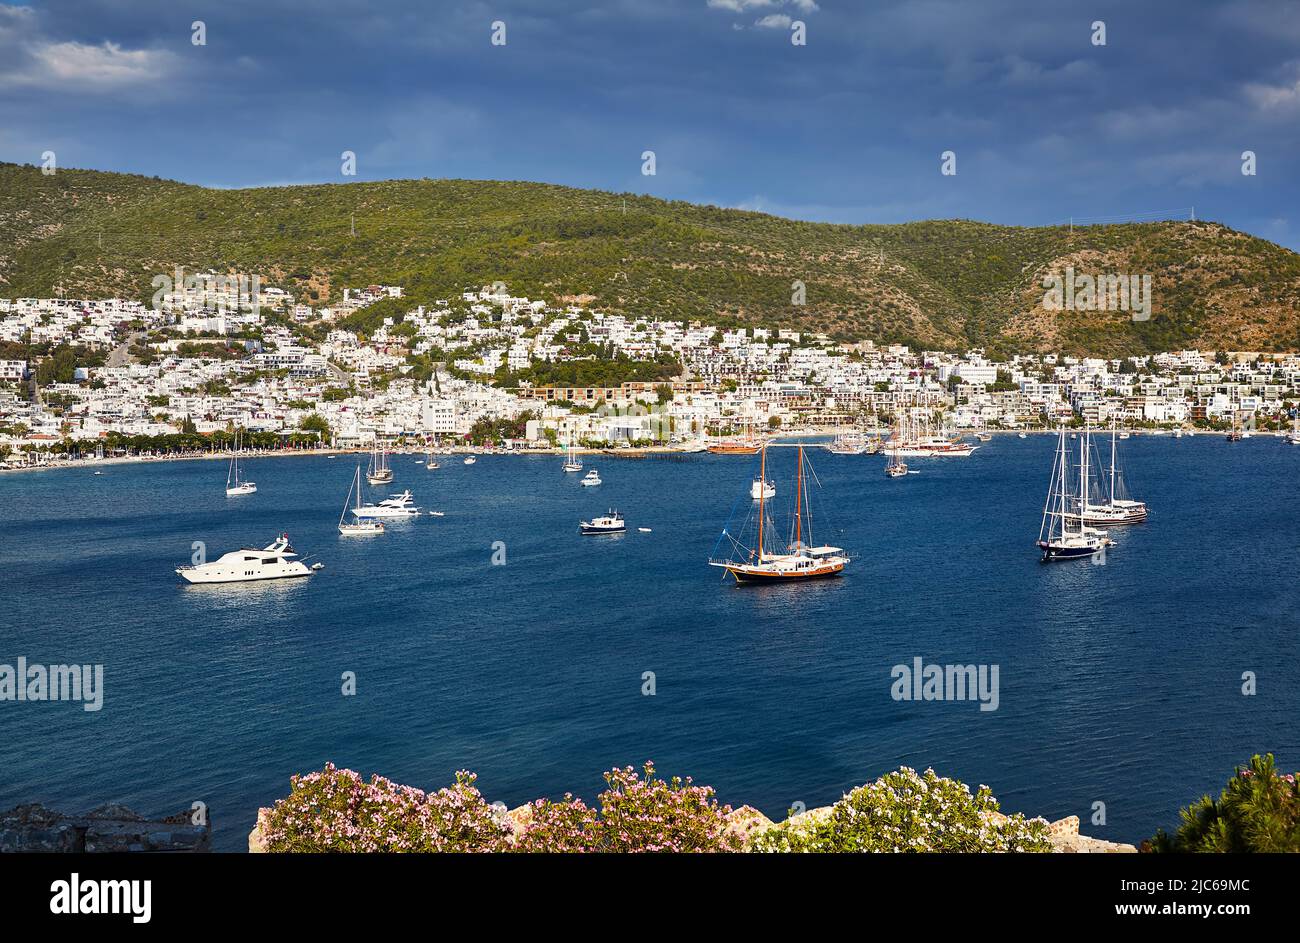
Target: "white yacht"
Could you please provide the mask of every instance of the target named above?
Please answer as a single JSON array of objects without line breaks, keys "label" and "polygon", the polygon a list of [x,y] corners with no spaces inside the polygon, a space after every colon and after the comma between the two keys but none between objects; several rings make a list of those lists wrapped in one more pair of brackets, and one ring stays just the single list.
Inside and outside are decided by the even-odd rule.
[{"label": "white yacht", "polygon": [[290,545],[287,534],[281,533],[272,544],[262,549],[246,548],[224,554],[217,560],[201,564],[176,568],[175,572],[188,582],[196,584],[241,582],[308,576],[314,571],[297,558],[297,554]]},{"label": "white yacht", "polygon": [[361,519],[418,517],[421,513],[421,509],[413,504],[413,495],[408,489],[399,494],[396,494],[378,503],[355,507],[352,512],[355,517]]},{"label": "white yacht", "polygon": [[776,490],[775,486],[770,479],[765,479],[755,478],[752,482],[750,491],[752,500],[756,501],[774,498],[776,494]]},{"label": "white yacht", "polygon": [[589,521],[580,521],[580,532],[585,535],[620,533],[626,531],[626,524],[619,512],[611,510],[607,515],[593,518]]},{"label": "white yacht", "polygon": [[581,480],[582,486],[597,486],[603,483],[596,469],[592,468]]},{"label": "white yacht", "polygon": [[469,455],[464,458],[463,464],[468,465],[472,465],[476,463],[476,459],[474,455]]}]

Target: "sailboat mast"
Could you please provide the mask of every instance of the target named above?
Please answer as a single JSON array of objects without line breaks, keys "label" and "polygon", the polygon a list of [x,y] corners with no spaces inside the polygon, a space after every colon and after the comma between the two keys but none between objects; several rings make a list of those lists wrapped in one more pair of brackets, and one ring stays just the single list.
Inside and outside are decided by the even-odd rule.
[{"label": "sailboat mast", "polygon": [[760,469],[759,500],[758,543],[758,562],[762,562],[764,554],[764,520],[765,514],[764,503],[766,478],[765,474],[766,444],[761,448]]},{"label": "sailboat mast", "polygon": [[1110,506],[1114,508],[1115,498],[1116,464],[1116,424],[1114,418],[1112,421],[1112,446],[1111,463],[1110,486]]},{"label": "sailboat mast", "polygon": [[1087,479],[1088,469],[1087,461],[1088,443],[1088,431],[1085,425],[1085,435],[1080,438],[1081,447],[1080,468],[1079,516],[1080,535],[1084,529],[1084,516],[1086,511],[1088,492],[1088,483]]},{"label": "sailboat mast", "polygon": [[796,500],[796,535],[795,540],[796,546],[801,543],[802,527],[803,473],[803,463],[804,459],[802,442],[798,448],[798,466]]}]

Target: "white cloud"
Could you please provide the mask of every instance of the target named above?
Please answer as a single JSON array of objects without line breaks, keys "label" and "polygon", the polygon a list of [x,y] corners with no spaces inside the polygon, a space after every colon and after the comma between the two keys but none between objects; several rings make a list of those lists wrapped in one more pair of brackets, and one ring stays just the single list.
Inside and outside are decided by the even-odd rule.
[{"label": "white cloud", "polygon": [[113,91],[123,87],[163,82],[173,71],[175,56],[166,50],[126,49],[108,39],[98,45],[72,41],[57,41],[46,34],[32,9],[0,4],[0,87],[25,87],[82,91]]},{"label": "white cloud", "polygon": [[35,76],[39,84],[50,78],[59,84],[94,86],[108,84],[115,85],[160,80],[165,75],[170,54],[149,50],[123,50],[118,44],[107,41],[97,46],[73,42],[47,43],[31,49],[32,57],[45,74]]},{"label": "white cloud", "polygon": [[736,13],[742,13],[752,9],[767,8],[779,5],[780,0],[707,0],[707,6],[712,9],[721,9]]},{"label": "white cloud", "polygon": [[1245,95],[1257,109],[1264,111],[1277,111],[1294,109],[1300,105],[1300,66],[1294,66],[1296,78],[1285,80],[1280,84],[1250,83],[1244,87]]},{"label": "white cloud", "polygon": [[793,18],[785,14],[770,14],[755,21],[755,26],[762,28],[784,29],[790,27]]}]

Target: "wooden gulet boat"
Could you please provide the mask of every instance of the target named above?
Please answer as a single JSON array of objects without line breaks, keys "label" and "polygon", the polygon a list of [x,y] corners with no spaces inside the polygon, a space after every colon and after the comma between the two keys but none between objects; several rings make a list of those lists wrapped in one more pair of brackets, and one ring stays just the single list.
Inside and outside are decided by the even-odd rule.
[{"label": "wooden gulet boat", "polygon": [[[745,546],[743,527],[740,538],[734,537],[724,528],[718,544],[724,539],[730,540],[733,551],[728,559],[710,559],[709,564],[723,569],[739,584],[770,583],[784,583],[841,576],[850,559],[841,548],[830,546],[812,546],[804,541],[805,528],[811,541],[811,516],[805,477],[806,459],[803,446],[799,445],[791,539],[783,548],[770,547],[772,526],[767,518],[767,500],[764,489],[759,489],[755,546]],[[766,480],[766,445],[760,451],[760,480]]]}]

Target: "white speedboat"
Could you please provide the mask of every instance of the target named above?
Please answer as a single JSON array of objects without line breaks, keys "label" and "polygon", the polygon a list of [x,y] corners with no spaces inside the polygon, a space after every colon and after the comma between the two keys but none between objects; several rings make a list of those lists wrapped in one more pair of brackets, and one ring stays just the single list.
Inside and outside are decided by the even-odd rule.
[{"label": "white speedboat", "polygon": [[390,518],[400,518],[417,517],[422,513],[420,508],[413,505],[413,495],[408,489],[399,494],[395,494],[377,504],[366,505],[353,508],[352,513],[357,519]]},{"label": "white speedboat", "polygon": [[602,481],[596,469],[591,469],[583,478],[580,483],[584,486],[597,486],[602,484]]},{"label": "white speedboat", "polygon": [[769,480],[755,478],[752,482],[750,491],[752,500],[757,501],[761,499],[765,500],[775,497],[776,493],[775,485]]},{"label": "white speedboat", "polygon": [[175,572],[189,583],[200,584],[254,581],[309,576],[313,570],[296,558],[297,554],[290,545],[287,534],[280,534],[272,544],[262,549],[248,548],[230,552],[211,562],[176,568]]},{"label": "white speedboat", "polygon": [[1018,433],[1018,438],[1021,439],[1026,439],[1028,434],[1022,431]]},{"label": "white speedboat", "polygon": [[470,455],[465,457],[463,464],[468,465],[472,465],[476,463],[476,459],[474,455]]},{"label": "white speedboat", "polygon": [[580,521],[580,532],[585,535],[620,533],[626,530],[625,521],[617,511],[611,510],[607,515],[593,518],[589,521]]},{"label": "white speedboat", "polygon": [[352,509],[354,514],[362,509],[360,481],[361,469],[358,465],[344,505],[338,524],[338,532],[344,536],[364,536],[380,534],[384,532],[384,524],[380,520],[368,518],[362,518],[349,522],[346,518],[353,494],[356,494],[356,502]]}]

